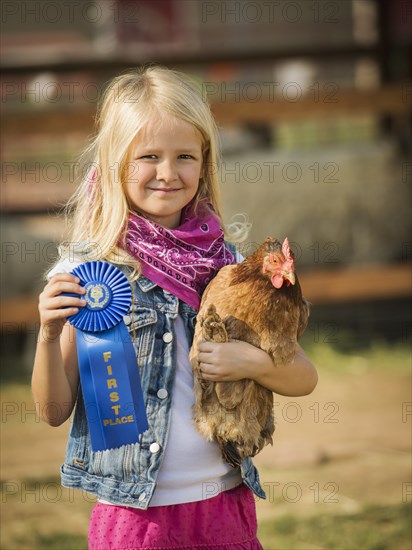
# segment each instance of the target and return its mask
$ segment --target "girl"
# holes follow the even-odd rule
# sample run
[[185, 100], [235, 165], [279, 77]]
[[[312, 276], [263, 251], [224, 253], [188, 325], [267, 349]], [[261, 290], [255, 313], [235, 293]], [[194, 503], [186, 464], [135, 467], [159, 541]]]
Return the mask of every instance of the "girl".
[[[216, 170], [217, 157], [216, 128], [209, 108], [198, 91], [183, 74], [163, 68], [151, 67], [138, 70], [114, 79], [105, 92], [99, 118], [99, 131], [89, 150], [93, 157], [93, 170], [69, 205], [73, 215], [71, 239], [77, 246], [61, 246], [62, 258], [49, 274], [49, 281], [39, 299], [41, 327], [36, 353], [32, 384], [34, 397], [49, 424], [58, 425], [68, 419], [76, 403], [62, 474], [63, 486], [82, 489], [97, 495], [98, 501], [92, 512], [88, 537], [90, 549], [180, 548], [215, 549], [259, 549], [254, 496], [265, 498], [257, 471], [250, 458], [244, 460], [239, 471], [223, 462], [217, 444], [208, 442], [196, 432], [192, 421], [193, 379], [188, 356], [201, 295], [208, 282], [222, 266], [237, 260], [235, 246], [224, 243]], [[70, 272], [81, 261], [100, 259], [117, 264], [130, 279], [134, 297], [131, 310], [124, 320], [134, 340], [149, 424], [139, 443], [105, 451], [92, 452], [79, 378], [74, 328], [65, 320], [85, 305], [80, 296], [86, 292]], [[203, 378], [216, 381], [253, 378], [270, 389], [284, 395], [306, 395], [316, 386], [316, 371], [301, 349], [297, 349], [293, 364], [275, 369], [267, 353], [244, 342], [202, 343], [199, 348]], [[59, 418], [48, 416], [50, 402], [58, 405]], [[60, 296], [63, 292], [75, 293], [80, 297]], [[159, 271], [151, 268], [156, 260]]]

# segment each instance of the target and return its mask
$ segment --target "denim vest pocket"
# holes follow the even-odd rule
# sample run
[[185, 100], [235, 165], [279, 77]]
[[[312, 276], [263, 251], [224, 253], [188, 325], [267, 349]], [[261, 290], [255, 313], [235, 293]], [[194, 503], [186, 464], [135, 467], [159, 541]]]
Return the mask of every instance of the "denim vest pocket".
[[95, 476], [102, 477], [124, 482], [145, 482], [138, 467], [139, 457], [141, 450], [138, 443], [124, 446], [105, 451], [91, 452], [88, 473]]
[[157, 312], [153, 309], [146, 307], [139, 306], [133, 308], [131, 319], [132, 319], [131, 323], [128, 329], [133, 339], [136, 353], [137, 360], [139, 367], [143, 367], [153, 351], [155, 331], [157, 320]]

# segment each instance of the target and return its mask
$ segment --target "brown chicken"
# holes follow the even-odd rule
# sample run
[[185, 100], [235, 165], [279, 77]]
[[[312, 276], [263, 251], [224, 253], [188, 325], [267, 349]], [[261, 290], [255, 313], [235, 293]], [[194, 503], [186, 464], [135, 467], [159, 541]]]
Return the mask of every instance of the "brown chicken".
[[197, 358], [199, 341], [225, 342], [229, 339], [242, 340], [262, 349], [270, 355], [275, 366], [291, 363], [295, 354], [297, 342], [307, 326], [309, 314], [308, 302], [303, 298], [299, 282], [294, 270], [294, 257], [286, 238], [282, 244], [277, 240], [269, 237], [256, 251], [241, 263], [224, 267], [208, 285], [203, 295], [198, 315], [193, 344], [190, 355], [194, 376], [195, 403], [193, 409], [197, 430], [210, 441], [217, 440], [225, 460], [234, 467], [240, 466], [241, 458], [254, 456], [272, 441], [272, 435], [275, 429], [272, 392], [249, 378], [233, 382], [213, 382], [202, 379]]

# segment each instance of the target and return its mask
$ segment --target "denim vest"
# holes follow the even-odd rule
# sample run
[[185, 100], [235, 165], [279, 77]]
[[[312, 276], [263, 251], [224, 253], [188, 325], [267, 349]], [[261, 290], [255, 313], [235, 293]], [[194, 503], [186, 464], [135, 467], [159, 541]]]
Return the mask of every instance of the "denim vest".
[[[82, 393], [78, 392], [76, 407], [68, 441], [65, 461], [61, 469], [62, 484], [66, 487], [80, 489], [96, 495], [101, 499], [120, 505], [143, 509], [147, 508], [156, 486], [156, 481], [168, 437], [174, 381], [176, 369], [176, 351], [174, 327], [174, 320], [178, 314], [182, 317], [189, 344], [193, 341], [196, 311], [186, 304], [145, 277], [141, 276], [133, 284], [133, 302], [129, 314], [123, 318], [130, 333], [135, 333], [134, 345], [139, 369], [149, 425], [149, 429], [142, 435], [139, 443], [105, 451], [92, 452]], [[257, 470], [250, 458], [242, 460], [241, 472], [244, 483], [260, 498], [267, 498], [260, 484]]]

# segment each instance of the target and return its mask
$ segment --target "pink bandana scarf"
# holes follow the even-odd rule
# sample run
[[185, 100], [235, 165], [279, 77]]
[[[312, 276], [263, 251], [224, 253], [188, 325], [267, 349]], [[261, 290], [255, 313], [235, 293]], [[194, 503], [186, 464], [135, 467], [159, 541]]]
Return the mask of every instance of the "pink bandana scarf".
[[170, 292], [198, 311], [203, 292], [208, 284], [222, 267], [234, 263], [234, 257], [225, 246], [223, 232], [218, 217], [207, 207], [200, 205], [198, 215], [194, 214], [192, 202], [182, 210], [181, 224], [176, 229], [168, 229], [153, 222], [144, 217], [132, 214], [129, 219], [126, 240], [127, 249], [141, 264], [143, 275], [164, 289]]

